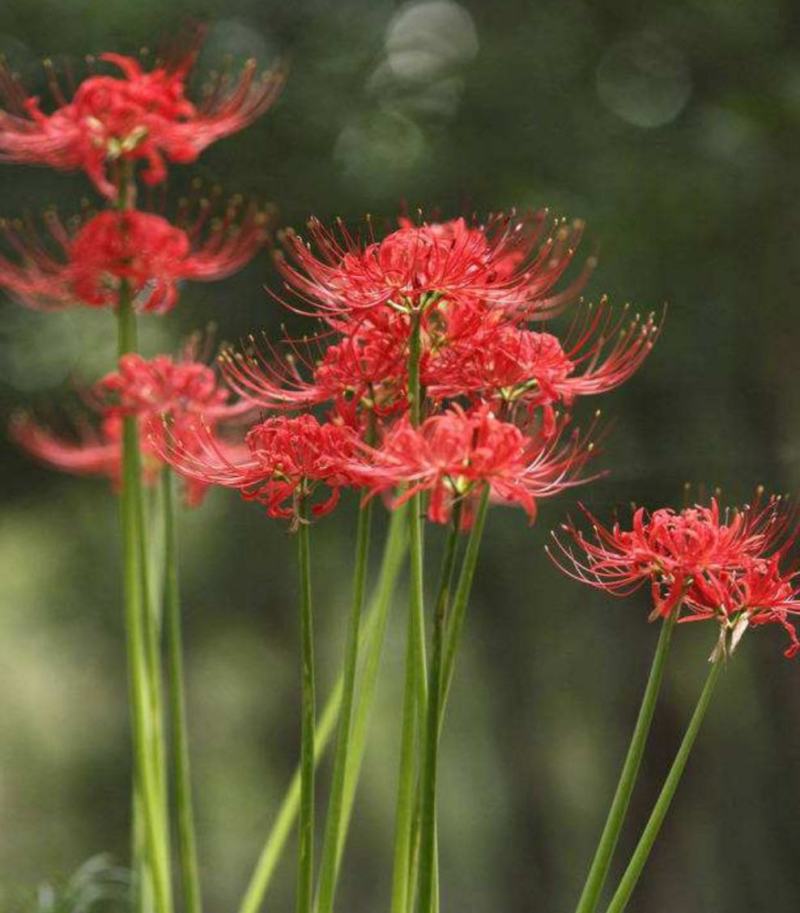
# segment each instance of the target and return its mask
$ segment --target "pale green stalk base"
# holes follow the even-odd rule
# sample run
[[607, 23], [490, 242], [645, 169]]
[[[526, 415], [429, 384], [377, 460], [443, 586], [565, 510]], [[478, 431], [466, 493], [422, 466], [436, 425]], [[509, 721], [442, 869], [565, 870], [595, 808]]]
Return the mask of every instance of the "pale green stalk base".
[[315, 756], [314, 748], [315, 712], [315, 685], [310, 555], [310, 530], [306, 500], [301, 497], [298, 512], [298, 527], [297, 531], [300, 602], [301, 676], [301, 747], [300, 758], [301, 780], [296, 907], [298, 913], [311, 913], [313, 902]]
[[174, 487], [171, 470], [165, 469], [162, 476], [162, 496], [161, 503], [164, 518], [166, 635], [168, 666], [167, 683], [171, 715], [171, 732], [173, 773], [178, 835], [179, 865], [185, 913], [201, 913], [202, 905], [199, 879], [191, 782], [188, 730], [184, 689], [183, 652], [180, 600], [177, 567], [177, 535], [174, 513]]
[[626, 907], [632, 893], [635, 888], [678, 786], [692, 748], [706, 713], [723, 663], [723, 659], [717, 659], [713, 664], [680, 746], [649, 819], [616, 891], [607, 909], [607, 913], [621, 913]]
[[[417, 679], [418, 675], [414, 639], [415, 627], [413, 613], [409, 612], [405, 661], [406, 669], [403, 703], [400, 757], [394, 840], [391, 913], [410, 913], [410, 897], [411, 857], [413, 845], [413, 823], [415, 804], [415, 781], [416, 771], [415, 762], [417, 739]], [[424, 714], [424, 704], [419, 712]]]
[[358, 658], [359, 634], [366, 582], [373, 501], [369, 502], [359, 510], [357, 530], [352, 601], [347, 633], [344, 666], [343, 693], [324, 839], [320, 868], [318, 895], [316, 907], [318, 913], [332, 913], [339, 865], [340, 848], [345, 840], [341, 830], [342, 822], [346, 768], [349, 750]]
[[384, 558], [380, 573], [374, 607], [369, 616], [369, 637], [364, 654], [363, 668], [360, 673], [357, 699], [346, 766], [342, 821], [338, 851], [337, 866], [340, 864], [344, 846], [344, 838], [348, 831], [363, 759], [382, 654], [392, 597], [407, 548], [408, 525], [405, 507], [400, 507], [391, 514]]
[[419, 913], [431, 913], [438, 906], [436, 874], [438, 870], [436, 831], [436, 800], [438, 765], [438, 753], [442, 691], [441, 687], [445, 628], [456, 559], [461, 511], [459, 502], [454, 510], [451, 527], [446, 544], [434, 613], [426, 722], [423, 763], [420, 785], [419, 846]]
[[[123, 425], [123, 483], [120, 498], [124, 567], [125, 621], [127, 641], [135, 771], [134, 782], [140, 798], [143, 839], [143, 855], [149, 866], [155, 910], [159, 913], [171, 913], [172, 904], [162, 787], [157, 764], [158, 753], [153, 746], [158, 737], [158, 721], [153, 719], [153, 686], [149, 653], [147, 622], [145, 614], [149, 594], [145, 590], [147, 576], [141, 565], [146, 558], [143, 544], [141, 476], [138, 435], [135, 419], [125, 418]], [[123, 287], [120, 293], [118, 320], [120, 355], [136, 349], [136, 325], [129, 298]], [[139, 891], [139, 901], [143, 901], [145, 891]]]
[[594, 913], [607, 877], [613, 855], [630, 801], [650, 729], [661, 685], [667, 655], [677, 614], [673, 613], [663, 621], [638, 716], [610, 809], [575, 913]]

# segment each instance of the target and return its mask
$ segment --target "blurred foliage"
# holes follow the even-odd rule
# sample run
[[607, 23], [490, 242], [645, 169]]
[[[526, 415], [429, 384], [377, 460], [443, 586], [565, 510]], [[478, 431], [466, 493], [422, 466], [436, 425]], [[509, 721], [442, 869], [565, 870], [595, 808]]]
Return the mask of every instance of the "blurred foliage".
[[[45, 54], [78, 71], [84, 53], [152, 46], [191, 15], [211, 26], [201, 68], [219, 66], [225, 56], [291, 57], [290, 81], [277, 108], [249, 130], [211, 149], [192, 173], [277, 203], [283, 224], [300, 225], [308, 215], [393, 218], [401, 205], [442, 213], [544, 205], [589, 222], [588, 244], [602, 259], [591, 291], [648, 310], [669, 304], [665, 332], [641, 374], [601, 404], [614, 425], [603, 459], [611, 474], [581, 494], [603, 516], [616, 505], [679, 502], [684, 481], [721, 487], [731, 502], [746, 500], [757, 483], [789, 492], [800, 486], [800, 323], [796, 316], [799, 272], [800, 7], [785, 0], [623, 3], [570, 0], [434, 0], [410, 5], [381, 0], [5, 0], [0, 11], [0, 50], [41, 90], [36, 61]], [[605, 812], [655, 642], [643, 596], [619, 603], [561, 577], [542, 554], [547, 531], [575, 506], [572, 498], [544, 505], [536, 527], [501, 509], [492, 513], [443, 746], [441, 837], [445, 910], [564, 910], [575, 901]], [[124, 861], [128, 831], [128, 744], [114, 500], [100, 483], [63, 478], [36, 466], [6, 444], [2, 452], [0, 535], [0, 821], [0, 873], [6, 897], [74, 868], [101, 848]], [[297, 724], [293, 551], [284, 529], [225, 492], [182, 519], [182, 566], [201, 851], [211, 913], [234, 909], [297, 754]], [[800, 805], [800, 695], [797, 666], [781, 659], [781, 636], [765, 629], [748, 635], [726, 675], [632, 909], [655, 913], [799, 909], [797, 809]], [[32, 314], [3, 302], [0, 336], [0, 410], [29, 404], [54, 414], [76, 377], [91, 380], [113, 363], [114, 329], [108, 313]], [[402, 654], [400, 594], [339, 904], [340, 909], [380, 909], [388, 899]], [[223, 285], [188, 288], [173, 315], [144, 322], [144, 345], [151, 354], [213, 319], [226, 340], [291, 319], [261, 288], [277, 282], [265, 256]], [[700, 687], [715, 631], [695, 625], [680, 628], [623, 851], [632, 848]], [[314, 530], [321, 663], [328, 682], [341, 655], [353, 526], [353, 503]], [[0, 169], [0, 215], [37, 214], [53, 202], [69, 213], [90, 190], [82, 178], [17, 167]], [[288, 864], [274, 887], [271, 909], [289, 909], [293, 882]], [[190, 173], [176, 170], [170, 193], [180, 194]]]
[[127, 870], [114, 866], [106, 856], [98, 855], [88, 860], [62, 885], [43, 884], [38, 889], [35, 902], [29, 909], [34, 913], [113, 913], [127, 908], [130, 891], [130, 874]]

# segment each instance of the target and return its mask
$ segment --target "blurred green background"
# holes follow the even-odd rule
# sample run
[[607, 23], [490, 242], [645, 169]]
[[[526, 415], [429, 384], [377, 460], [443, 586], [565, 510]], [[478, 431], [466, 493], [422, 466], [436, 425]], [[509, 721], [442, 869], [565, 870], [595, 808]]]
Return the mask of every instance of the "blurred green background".
[[[213, 147], [193, 170], [176, 172], [174, 194], [192, 173], [278, 204], [282, 224], [300, 225], [309, 214], [394, 217], [402, 203], [444, 214], [542, 205], [589, 222], [586, 256], [597, 248], [602, 262], [590, 290], [647, 311], [670, 303], [665, 330], [650, 360], [630, 383], [601, 402], [614, 427], [602, 461], [613, 473], [580, 493], [603, 516], [616, 505], [680, 503], [683, 482], [721, 486], [731, 502], [745, 500], [758, 482], [781, 491], [800, 487], [800, 327], [797, 298], [800, 264], [800, 6], [773, 0], [632, 3], [565, 0], [440, 0], [403, 4], [380, 0], [103, 0], [2, 0], [0, 50], [39, 89], [41, 56], [78, 67], [84, 53], [154, 46], [189, 16], [210, 24], [201, 73], [226, 57], [291, 58], [290, 82], [275, 109], [248, 130]], [[441, 813], [443, 911], [572, 910], [608, 803], [654, 645], [645, 593], [623, 603], [560, 576], [542, 552], [546, 536], [576, 499], [547, 502], [534, 529], [518, 511], [492, 513], [444, 740]], [[60, 879], [98, 850], [126, 859], [129, 759], [115, 503], [104, 483], [66, 478], [33, 464], [4, 440], [0, 465], [0, 875], [3, 909], [16, 910], [41, 879]], [[284, 528], [220, 490], [181, 522], [190, 706], [202, 860], [210, 913], [233, 911], [296, 758], [298, 722], [293, 545]], [[783, 633], [765, 628], [748, 636], [730, 665], [631, 911], [797, 911], [800, 901], [800, 690], [797, 665], [782, 658]], [[3, 300], [0, 327], [0, 407], [4, 418], [22, 404], [55, 416], [75, 378], [91, 381], [113, 364], [114, 328], [110, 313], [34, 314]], [[338, 907], [354, 911], [386, 909], [388, 902], [402, 657], [402, 593], [399, 597]], [[214, 286], [189, 287], [171, 316], [144, 321], [146, 350], [172, 350], [183, 334], [213, 320], [226, 340], [263, 326], [275, 332], [287, 316], [262, 290], [276, 279], [265, 255], [234, 279]], [[705, 625], [680, 628], [623, 851], [637, 837], [699, 689], [716, 632]], [[339, 661], [349, 588], [353, 503], [314, 529], [321, 676], [328, 683]], [[8, 165], [0, 171], [0, 215], [37, 214], [53, 203], [69, 213], [90, 190], [85, 178]], [[293, 876], [287, 858], [268, 909], [291, 909]]]

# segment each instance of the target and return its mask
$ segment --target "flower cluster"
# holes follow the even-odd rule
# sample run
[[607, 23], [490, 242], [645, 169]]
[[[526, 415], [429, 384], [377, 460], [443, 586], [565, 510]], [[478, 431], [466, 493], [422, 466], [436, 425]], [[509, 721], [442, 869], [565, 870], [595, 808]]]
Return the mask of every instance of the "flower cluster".
[[[271, 436], [281, 426], [289, 436], [311, 428], [296, 423], [318, 408], [327, 420], [313, 427], [338, 429], [329, 439], [314, 432], [315, 446], [329, 447], [324, 478], [332, 492], [348, 484], [370, 495], [397, 490], [396, 505], [421, 492], [429, 493], [428, 516], [433, 522], [448, 523], [457, 504], [462, 527], [470, 526], [477, 498], [487, 486], [493, 501], [520, 505], [533, 520], [537, 501], [578, 483], [594, 448], [590, 435], [567, 431], [569, 410], [578, 396], [611, 390], [637, 370], [658, 335], [655, 320], [615, 316], [604, 298], [596, 308], [581, 304], [564, 339], [528, 325], [555, 316], [577, 297], [593, 265], [592, 261], [559, 291], [558, 286], [573, 259], [583, 226], [553, 222], [544, 211], [524, 218], [495, 214], [484, 224], [462, 220], [417, 224], [401, 219], [399, 228], [377, 241], [371, 227], [365, 244], [340, 224], [333, 231], [311, 221], [312, 247], [291, 232], [285, 234], [279, 268], [294, 299], [291, 308], [318, 318], [323, 327], [313, 339], [286, 337], [277, 344], [252, 338], [244, 351], [223, 351], [220, 361], [227, 383], [240, 397], [276, 414], [264, 424]], [[239, 467], [230, 465], [200, 433], [200, 444], [189, 454], [184, 445], [167, 445], [163, 455], [182, 472], [236, 488], [267, 503], [272, 514], [284, 509], [272, 496], [274, 485], [287, 485], [283, 468], [255, 455]], [[247, 444], [252, 449], [259, 438], [253, 430]]]
[[245, 437], [246, 452], [235, 459], [225, 452], [206, 426], [194, 426], [194, 433], [187, 437], [173, 436], [163, 448], [153, 442], [180, 473], [202, 485], [217, 484], [238, 489], [246, 499], [262, 503], [271, 517], [298, 520], [300, 501], [311, 498], [321, 485], [329, 491], [327, 498], [310, 506], [313, 516], [321, 516], [331, 511], [338, 501], [341, 488], [356, 483], [358, 438], [351, 429], [338, 424], [321, 423], [311, 414], [291, 418], [281, 416], [270, 418], [252, 427]]
[[203, 97], [197, 104], [186, 98], [186, 86], [198, 52], [198, 36], [147, 72], [137, 59], [107, 52], [99, 58], [119, 72], [107, 75], [93, 75], [83, 80], [69, 100], [52, 72], [50, 82], [56, 108], [50, 113], [43, 112], [38, 97], [28, 97], [18, 78], [4, 65], [0, 71], [0, 148], [0, 160], [46, 166], [63, 171], [83, 170], [103, 195], [111, 199], [117, 198], [120, 165], [144, 161], [143, 181], [150, 185], [161, 183], [166, 177], [166, 162], [192, 163], [208, 145], [245, 127], [272, 105], [283, 83], [283, 70], [280, 66], [259, 76], [255, 61], [247, 61], [237, 80], [222, 75], [206, 87]]
[[[107, 476], [117, 488], [121, 482], [123, 418], [135, 417], [140, 432], [143, 480], [148, 484], [156, 484], [164, 464], [160, 456], [166, 438], [183, 441], [186, 448], [194, 447], [200, 425], [209, 438], [213, 437], [217, 450], [232, 459], [241, 454], [241, 446], [235, 443], [235, 431], [248, 420], [251, 404], [232, 400], [230, 391], [220, 385], [212, 367], [197, 359], [197, 341], [192, 340], [177, 359], [162, 354], [148, 361], [135, 353], [122, 356], [118, 369], [102, 378], [84, 398], [89, 412], [68, 434], [56, 433], [27, 415], [18, 415], [11, 423], [11, 434], [18, 444], [41, 461], [62, 471], [76, 474]], [[208, 487], [206, 481], [186, 477], [185, 500], [191, 507], [200, 503]]]
[[123, 286], [138, 311], [160, 313], [170, 310], [178, 299], [178, 285], [182, 280], [213, 281], [229, 276], [247, 263], [266, 239], [267, 216], [262, 210], [234, 198], [219, 217], [209, 218], [211, 203], [201, 202], [198, 215], [184, 224], [174, 224], [158, 214], [136, 210], [106, 210], [81, 221], [65, 224], [54, 211], [46, 216], [47, 234], [41, 239], [29, 224], [0, 222], [0, 229], [14, 257], [0, 255], [0, 284], [22, 304], [37, 309], [52, 310], [78, 305], [100, 308], [117, 306]]
[[722, 511], [714, 497], [707, 506], [698, 504], [679, 511], [664, 507], [650, 513], [642, 508], [635, 509], [629, 528], [617, 522], [607, 528], [584, 509], [593, 531], [587, 537], [573, 522], [563, 526], [568, 542], [555, 537], [558, 549], [554, 559], [561, 569], [574, 578], [618, 596], [628, 595], [645, 583], [650, 583], [654, 607], [651, 618], [665, 618], [676, 612], [679, 621], [716, 620], [720, 626], [720, 640], [714, 656], [732, 651], [747, 627], [776, 622], [785, 628], [791, 640], [785, 655], [791, 657], [800, 651], [800, 640], [788, 617], [800, 613], [800, 569], [787, 563], [786, 556], [797, 537], [796, 512], [780, 496], [761, 501], [761, 492], [752, 504], [738, 510]]

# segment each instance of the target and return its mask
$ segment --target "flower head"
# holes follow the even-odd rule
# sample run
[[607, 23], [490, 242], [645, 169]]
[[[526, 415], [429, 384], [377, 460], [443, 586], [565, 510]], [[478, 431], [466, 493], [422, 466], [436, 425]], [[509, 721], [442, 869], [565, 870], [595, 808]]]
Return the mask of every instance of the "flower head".
[[199, 103], [190, 101], [186, 95], [187, 82], [197, 56], [198, 40], [193, 40], [169, 59], [158, 63], [152, 70], [145, 70], [137, 59], [109, 53], [99, 57], [118, 71], [112, 75], [92, 75], [82, 81], [69, 100], [51, 70], [48, 75], [56, 106], [50, 114], [43, 112], [39, 98], [28, 96], [18, 78], [5, 66], [0, 70], [0, 101], [4, 100], [4, 109], [0, 107], [0, 160], [41, 165], [61, 170], [84, 170], [102, 194], [113, 199], [116, 195], [116, 171], [121, 161], [144, 161], [143, 179], [150, 185], [162, 182], [166, 176], [166, 161], [192, 163], [209, 144], [246, 126], [271, 106], [281, 88], [284, 77], [282, 66], [259, 76], [255, 61], [248, 61], [236, 79], [223, 74], [210, 83]]
[[321, 488], [327, 489], [327, 496], [311, 506], [314, 517], [329, 513], [338, 501], [341, 488], [354, 483], [353, 466], [356, 460], [357, 436], [345, 426], [320, 422], [308, 413], [296, 417], [274, 417], [252, 427], [245, 437], [246, 453], [234, 460], [223, 451], [205, 426], [196, 423], [193, 434], [169, 439], [164, 445], [154, 442], [162, 457], [182, 474], [205, 484], [214, 484], [238, 489], [244, 498], [264, 504], [269, 516], [297, 520], [300, 499], [310, 499]]
[[437, 308], [479, 307], [488, 305], [542, 319], [559, 310], [582, 287], [592, 260], [580, 278], [561, 293], [554, 290], [573, 258], [582, 230], [581, 222], [569, 227], [557, 224], [550, 235], [544, 236], [549, 224], [546, 211], [521, 219], [503, 213], [490, 217], [485, 224], [471, 224], [461, 218], [442, 223], [413, 224], [403, 219], [400, 228], [381, 239], [363, 243], [339, 222], [335, 230], [327, 230], [316, 218], [311, 220], [308, 228], [316, 250], [291, 231], [285, 235], [286, 260], [279, 260], [279, 267], [288, 286], [301, 297], [313, 312], [328, 318], [358, 315], [382, 307], [404, 312], [424, 311], [435, 304]]
[[108, 374], [98, 382], [95, 391], [109, 413], [124, 416], [151, 414], [156, 417], [179, 420], [183, 417], [203, 417], [207, 423], [215, 423], [237, 417], [253, 408], [246, 402], [231, 402], [231, 392], [219, 383], [213, 368], [203, 362], [194, 359], [191, 345], [181, 358], [176, 359], [169, 355], [158, 355], [149, 360], [134, 352], [121, 356], [117, 370]]
[[447, 523], [451, 517], [454, 505], [462, 503], [461, 522], [463, 527], [470, 526], [475, 500], [486, 485], [495, 501], [522, 506], [531, 520], [535, 519], [537, 500], [581, 483], [580, 472], [592, 454], [593, 445], [576, 434], [565, 442], [536, 428], [527, 435], [515, 424], [497, 419], [487, 405], [468, 413], [455, 405], [444, 412], [431, 416], [415, 429], [405, 416], [390, 429], [380, 447], [372, 453], [371, 465], [361, 471], [365, 482], [374, 491], [382, 491], [401, 485], [408, 486], [394, 504], [402, 504], [418, 492], [430, 492], [428, 515], [432, 522]]
[[650, 584], [654, 606], [651, 618], [666, 617], [677, 611], [679, 621], [713, 619], [721, 623], [721, 646], [732, 649], [747, 626], [777, 621], [787, 627], [786, 615], [799, 611], [797, 572], [782, 570], [781, 565], [798, 535], [795, 512], [778, 496], [763, 502], [759, 498], [741, 510], [721, 511], [715, 497], [706, 505], [697, 504], [679, 511], [664, 507], [649, 513], [642, 508], [635, 509], [629, 528], [617, 522], [607, 528], [584, 509], [593, 529], [590, 538], [571, 522], [562, 528], [574, 545], [566, 544], [555, 536], [560, 555], [554, 561], [569, 576], [618, 596], [627, 596], [645, 583]]
[[265, 239], [265, 216], [254, 207], [243, 209], [234, 202], [220, 221], [210, 221], [203, 213], [184, 228], [175, 226], [160, 215], [139, 211], [103, 211], [84, 222], [65, 225], [54, 212], [47, 215], [48, 236], [42, 240], [28, 224], [0, 222], [7, 244], [17, 256], [10, 258], [0, 254], [0, 284], [25, 305], [37, 309], [55, 309], [81, 304], [92, 307], [116, 307], [123, 282], [127, 285], [138, 310], [159, 313], [172, 309], [178, 298], [178, 284], [184, 280], [212, 281], [229, 275], [245, 265]]
[[780, 569], [780, 555], [773, 555], [768, 558], [745, 558], [739, 567], [731, 568], [717, 574], [698, 578], [688, 591], [684, 603], [687, 612], [683, 621], [714, 620], [720, 625], [720, 638], [711, 658], [732, 653], [748, 627], [774, 623], [781, 625], [789, 636], [790, 642], [785, 654], [789, 659], [800, 653], [800, 643], [795, 626], [788, 620], [791, 615], [800, 615], [800, 574], [796, 568], [786, 571]]
[[622, 316], [616, 317], [604, 297], [598, 306], [585, 308], [563, 341], [551, 333], [534, 331], [510, 322], [484, 327], [445, 346], [432, 357], [428, 370], [430, 377], [428, 393], [435, 398], [465, 395], [501, 404], [506, 408], [522, 405], [533, 408], [559, 403], [570, 406], [577, 396], [605, 393], [624, 383], [638, 368], [650, 352], [660, 329], [652, 315], [642, 321], [638, 315], [628, 322], [623, 308]]
[[[122, 431], [124, 418], [135, 418], [138, 426], [142, 456], [143, 482], [155, 484], [164, 465], [160, 455], [166, 437], [182, 439], [186, 447], [192, 446], [196, 424], [202, 420], [207, 434], [214, 436], [216, 447], [231, 460], [241, 455], [241, 448], [228, 440], [227, 430], [231, 424], [241, 422], [252, 408], [249, 403], [232, 402], [230, 392], [219, 385], [213, 369], [196, 359], [198, 339], [193, 337], [178, 360], [163, 354], [149, 360], [132, 353], [121, 357], [118, 370], [105, 376], [83, 399], [91, 410], [69, 434], [59, 434], [35, 422], [30, 416], [18, 416], [11, 424], [11, 434], [21, 447], [48, 465], [68, 473], [107, 476], [118, 488], [122, 470]], [[197, 505], [208, 487], [200, 479], [186, 479], [185, 496], [189, 505]]]
[[263, 408], [291, 410], [327, 404], [337, 417], [353, 427], [362, 427], [366, 413], [381, 419], [395, 416], [407, 407], [407, 344], [405, 339], [382, 331], [366, 323], [341, 336], [298, 340], [286, 338], [278, 345], [266, 341], [262, 344], [252, 337], [245, 352], [229, 350], [223, 352], [220, 359], [223, 374], [230, 388]]

